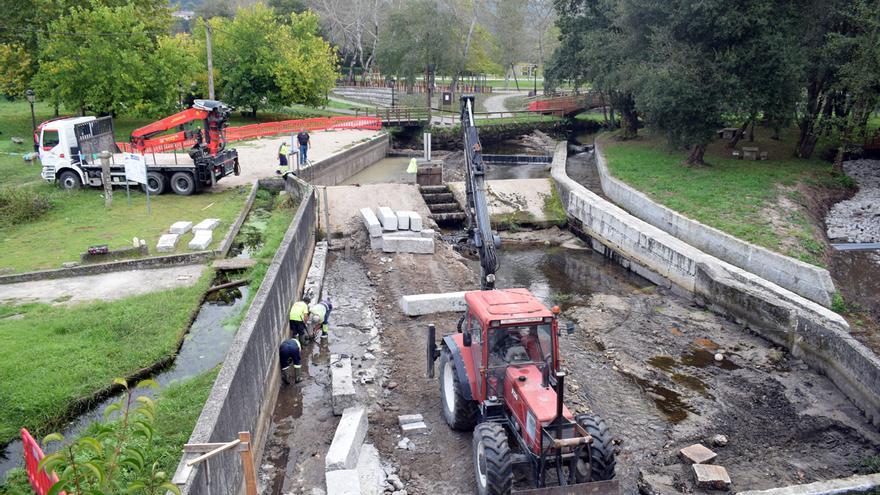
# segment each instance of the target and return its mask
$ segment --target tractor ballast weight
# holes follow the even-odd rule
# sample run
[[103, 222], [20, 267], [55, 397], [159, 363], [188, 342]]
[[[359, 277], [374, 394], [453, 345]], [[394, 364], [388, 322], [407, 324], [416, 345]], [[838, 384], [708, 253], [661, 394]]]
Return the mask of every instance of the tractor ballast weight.
[[[463, 431], [474, 430], [474, 461], [477, 489], [479, 495], [502, 495], [512, 493], [559, 494], [588, 493], [606, 495], [619, 493], [618, 482], [613, 479], [615, 462], [610, 433], [603, 420], [589, 415], [574, 416], [564, 405], [565, 373], [561, 371], [558, 350], [559, 327], [556, 313], [546, 308], [526, 289], [465, 292], [466, 320], [461, 332], [443, 336], [441, 343], [437, 345], [435, 326], [429, 326], [426, 350], [428, 377], [434, 377], [434, 362], [440, 358], [440, 389], [443, 416], [451, 428]], [[512, 491], [514, 465], [528, 466], [534, 489], [521, 492]]]

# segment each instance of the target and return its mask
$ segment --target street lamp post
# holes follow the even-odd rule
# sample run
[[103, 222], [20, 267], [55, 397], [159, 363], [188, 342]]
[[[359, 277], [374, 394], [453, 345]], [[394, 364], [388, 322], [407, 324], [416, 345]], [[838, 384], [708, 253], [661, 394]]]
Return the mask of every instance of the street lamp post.
[[[26, 98], [30, 105], [31, 114], [32, 118], [32, 135], [36, 133], [36, 125], [34, 108], [35, 96], [35, 92], [31, 89], [27, 89], [25, 93]], [[36, 139], [34, 139], [34, 151], [37, 152], [38, 150], [38, 145]]]
[[533, 67], [533, 72], [534, 84], [533, 86], [534, 96], [537, 96], [537, 85], [536, 81], [537, 77], [537, 72], [538, 66], [536, 63]]

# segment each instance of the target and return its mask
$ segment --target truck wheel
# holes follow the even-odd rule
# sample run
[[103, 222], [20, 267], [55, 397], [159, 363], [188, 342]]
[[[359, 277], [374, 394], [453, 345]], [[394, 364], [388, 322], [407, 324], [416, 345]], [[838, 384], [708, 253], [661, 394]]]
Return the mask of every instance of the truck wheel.
[[150, 195], [159, 195], [164, 192], [166, 185], [166, 178], [162, 173], [153, 171], [147, 173], [147, 182], [141, 186], [142, 190], [145, 192], [149, 191]]
[[612, 437], [605, 421], [597, 416], [584, 414], [577, 416], [576, 421], [589, 433], [593, 440], [589, 447], [589, 458], [586, 457], [586, 451], [583, 458], [577, 463], [576, 478], [578, 482], [613, 480], [616, 462], [612, 441]]
[[511, 453], [508, 442], [508, 438], [503, 426], [497, 423], [481, 423], [476, 427], [473, 437], [473, 451], [477, 494], [482, 495], [506, 495], [512, 492], [513, 477]]
[[185, 196], [192, 195], [195, 190], [195, 181], [191, 173], [184, 172], [177, 172], [172, 175], [170, 183], [172, 189], [176, 194]]
[[440, 383], [441, 400], [444, 418], [451, 428], [457, 430], [468, 431], [474, 428], [478, 411], [475, 401], [465, 399], [462, 390], [463, 386], [459, 380], [454, 361], [449, 350], [444, 348], [441, 357], [440, 368], [441, 372]]
[[82, 188], [82, 183], [78, 175], [74, 172], [70, 170], [66, 170], [61, 172], [58, 176], [57, 181], [60, 187], [66, 190], [76, 190]]

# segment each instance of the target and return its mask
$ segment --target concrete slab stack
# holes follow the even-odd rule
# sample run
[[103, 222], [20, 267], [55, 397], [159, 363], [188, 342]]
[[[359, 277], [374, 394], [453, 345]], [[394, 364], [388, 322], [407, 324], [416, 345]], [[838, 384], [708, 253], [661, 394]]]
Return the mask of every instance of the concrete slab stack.
[[434, 254], [434, 231], [430, 229], [423, 229], [422, 217], [416, 212], [403, 210], [396, 212], [389, 207], [382, 206], [378, 210], [378, 216], [369, 208], [363, 208], [359, 211], [369, 235], [371, 249], [391, 253]]

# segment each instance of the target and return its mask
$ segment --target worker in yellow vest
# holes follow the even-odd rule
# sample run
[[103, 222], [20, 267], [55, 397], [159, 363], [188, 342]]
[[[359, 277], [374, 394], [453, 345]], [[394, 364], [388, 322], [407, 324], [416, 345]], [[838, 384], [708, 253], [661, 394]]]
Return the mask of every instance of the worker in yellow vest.
[[283, 175], [289, 171], [288, 167], [288, 163], [289, 147], [286, 141], [283, 141], [279, 148], [278, 153], [278, 158], [279, 162], [276, 171], [276, 175]]
[[311, 300], [311, 296], [307, 293], [302, 296], [302, 300], [295, 302], [290, 309], [289, 317], [291, 334], [292, 337], [296, 338], [307, 335], [307, 328], [306, 324], [309, 318], [309, 304]]

